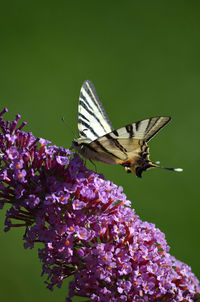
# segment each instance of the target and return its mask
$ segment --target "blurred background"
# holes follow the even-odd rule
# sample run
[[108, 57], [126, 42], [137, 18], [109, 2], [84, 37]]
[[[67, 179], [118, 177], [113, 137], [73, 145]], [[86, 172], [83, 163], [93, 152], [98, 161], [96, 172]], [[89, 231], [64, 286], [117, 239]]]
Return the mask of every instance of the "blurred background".
[[[184, 173], [175, 173], [157, 169], [146, 172], [141, 180], [124, 172], [122, 167], [97, 163], [98, 172], [104, 174], [106, 178], [123, 187], [128, 199], [132, 201], [132, 206], [143, 221], [155, 223], [158, 228], [164, 232], [172, 255], [191, 266], [194, 273], [200, 279], [200, 269], [199, 252], [200, 248], [199, 231], [200, 190], [199, 177], [199, 152], [200, 78], [200, 1], [161, 1], [157, 0], [147, 1], [97, 1], [37, 0], [1, 1], [0, 8], [0, 100], [1, 108], [6, 106], [9, 110], [7, 119], [13, 119], [18, 112], [28, 124], [25, 131], [32, 131], [35, 136], [43, 137], [60, 146], [70, 147], [74, 137], [71, 128], [77, 134], [77, 107], [80, 88], [84, 80], [89, 79], [93, 81], [99, 96], [114, 126], [118, 128], [132, 122], [158, 115], [172, 115], [172, 121], [150, 142], [151, 160], [160, 160], [162, 165], [170, 167], [183, 167]], [[37, 257], [37, 249], [24, 251], [22, 239], [23, 230], [12, 230], [8, 233], [3, 233], [5, 213], [5, 209], [1, 214], [0, 284], [1, 296], [4, 302], [17, 301], [63, 301], [67, 293], [67, 284], [52, 293], [46, 289], [40, 276], [41, 266]], [[63, 115], [68, 126], [61, 122]], [[93, 168], [89, 163], [88, 167]]]

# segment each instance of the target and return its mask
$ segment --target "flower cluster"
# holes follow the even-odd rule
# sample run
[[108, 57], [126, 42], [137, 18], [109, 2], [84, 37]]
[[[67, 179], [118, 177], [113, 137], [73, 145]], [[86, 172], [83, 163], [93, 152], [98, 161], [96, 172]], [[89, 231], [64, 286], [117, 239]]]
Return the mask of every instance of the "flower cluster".
[[39, 250], [39, 257], [43, 263], [42, 272], [47, 275], [47, 287], [52, 290], [55, 285], [60, 287], [65, 279], [71, 276], [75, 276], [69, 287], [69, 295], [66, 301], [70, 302], [74, 296], [80, 296], [95, 302], [100, 301], [114, 301], [118, 302], [127, 301], [200, 301], [199, 297], [200, 289], [199, 282], [187, 265], [177, 260], [169, 254], [169, 248], [166, 242], [164, 234], [152, 224], [146, 222], [142, 222], [130, 207], [131, 203], [126, 198], [121, 188], [85, 167], [80, 157], [69, 150], [55, 146], [50, 146], [48, 141], [35, 138], [32, 133], [22, 132], [25, 122], [18, 126], [19, 114], [13, 122], [5, 122], [2, 116], [8, 110], [4, 109], [0, 114], [0, 180], [0, 205], [10, 204], [10, 208], [7, 212], [5, 223], [7, 232], [11, 227], [23, 226], [26, 228], [24, 237], [25, 243], [25, 248], [33, 248], [38, 241], [44, 245]]

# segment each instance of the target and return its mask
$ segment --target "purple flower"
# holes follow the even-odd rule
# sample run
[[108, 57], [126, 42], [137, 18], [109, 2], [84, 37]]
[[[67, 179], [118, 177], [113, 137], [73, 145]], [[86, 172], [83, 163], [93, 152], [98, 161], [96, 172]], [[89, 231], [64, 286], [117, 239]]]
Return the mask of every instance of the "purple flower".
[[26, 175], [27, 174], [25, 169], [19, 170], [20, 169], [16, 169], [14, 173], [14, 179], [20, 182], [24, 182], [24, 183], [28, 181], [25, 179]]
[[69, 158], [65, 156], [57, 156], [56, 161], [57, 159], [58, 164], [65, 166], [65, 165], [69, 163]]
[[43, 244], [39, 251], [39, 257], [42, 262], [42, 273], [47, 275], [47, 287], [52, 290], [54, 286], [62, 286], [64, 280], [71, 276], [75, 276], [69, 287], [69, 295], [65, 301], [71, 302], [74, 296], [84, 297], [90, 301], [138, 301], [199, 301], [200, 286], [198, 280], [191, 271], [190, 267], [171, 256], [164, 234], [151, 223], [141, 221], [130, 206], [131, 202], [127, 200], [122, 188], [117, 186], [103, 177], [87, 169], [78, 155], [73, 154], [70, 150], [55, 146], [49, 146], [49, 141], [40, 138], [36, 139], [32, 133], [26, 133], [21, 130], [26, 123], [17, 126], [21, 116], [17, 115], [15, 121], [6, 123], [1, 116], [8, 110], [4, 109], [0, 114], [0, 126], [1, 130], [0, 139], [0, 203], [1, 209], [6, 202], [11, 206], [6, 214], [5, 231], [13, 227], [25, 226], [26, 230], [23, 238], [25, 248], [32, 248], [39, 242]]
[[[19, 153], [18, 152], [16, 147], [10, 147], [10, 148], [6, 150], [6, 154], [8, 155], [8, 158], [14, 160], [12, 159], [18, 158]], [[9, 135], [5, 136], [8, 137], [8, 136]]]

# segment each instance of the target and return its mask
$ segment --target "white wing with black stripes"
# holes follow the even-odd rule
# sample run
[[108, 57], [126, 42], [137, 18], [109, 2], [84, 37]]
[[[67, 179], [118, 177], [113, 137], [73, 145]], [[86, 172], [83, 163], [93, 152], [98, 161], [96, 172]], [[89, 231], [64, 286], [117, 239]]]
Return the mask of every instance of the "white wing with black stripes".
[[115, 137], [126, 138], [134, 137], [136, 138], [145, 140], [147, 142], [161, 130], [171, 119], [171, 117], [167, 116], [161, 116], [159, 117], [155, 117], [147, 119], [133, 123], [114, 131]]
[[91, 81], [85, 81], [81, 88], [79, 100], [78, 111], [78, 123], [79, 137], [83, 139], [85, 138], [88, 140], [92, 141], [112, 131], [113, 129], [112, 125], [99, 99], [94, 86]]
[[[141, 177], [143, 171], [153, 168], [159, 167], [150, 161], [149, 156], [149, 149], [147, 142], [163, 128], [171, 119], [169, 116], [160, 116], [147, 119], [130, 124], [116, 130], [114, 130], [110, 121], [97, 95], [95, 88], [91, 81], [85, 81], [81, 88], [78, 109], [78, 122], [79, 138], [73, 141], [74, 148], [82, 155], [86, 158], [103, 162], [109, 164], [119, 164], [125, 167], [126, 172], [133, 172], [136, 176]], [[176, 171], [181, 171], [181, 169], [167, 168], [165, 169]]]

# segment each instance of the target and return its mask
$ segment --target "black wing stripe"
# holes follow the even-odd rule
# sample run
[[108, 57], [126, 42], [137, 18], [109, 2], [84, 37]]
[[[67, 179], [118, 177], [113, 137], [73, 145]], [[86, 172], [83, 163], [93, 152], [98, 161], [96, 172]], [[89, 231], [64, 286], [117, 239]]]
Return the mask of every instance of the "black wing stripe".
[[141, 121], [139, 121], [135, 123], [136, 131], [138, 131], [141, 123]]
[[100, 147], [104, 152], [109, 154], [114, 157], [118, 159], [120, 159], [120, 158], [111, 152], [106, 149], [98, 140], [97, 140], [92, 143], [96, 143], [96, 145]]
[[81, 131], [79, 132], [80, 136], [85, 137], [87, 137], [86, 133], [83, 131]]
[[79, 120], [84, 119], [88, 122], [91, 122], [86, 118], [87, 117], [79, 112], [78, 114], [78, 118], [79, 118], [81, 119]]
[[96, 107], [101, 113], [101, 114], [106, 115], [105, 111], [102, 104], [101, 103], [97, 95], [94, 85], [93, 86], [92, 82], [87, 81], [87, 88], [89, 89], [85, 90], [90, 98], [93, 102], [93, 103]]
[[[165, 121], [162, 125], [162, 126], [159, 127], [156, 131], [152, 133], [152, 135], [145, 140], [147, 142], [161, 130], [171, 119], [169, 116], [169, 119]], [[153, 126], [155, 126], [158, 121], [159, 121], [160, 117], [158, 117], [154, 124], [149, 130], [147, 133], [147, 137], [148, 135], [148, 134], [151, 130]]]
[[85, 103], [89, 108], [89, 109], [93, 110], [93, 109], [89, 103], [86, 98], [83, 94], [84, 93], [80, 92], [80, 98], [79, 96], [80, 102], [85, 102]]
[[[91, 81], [89, 86], [88, 84], [89, 84], [87, 80], [87, 85], [88, 86], [84, 87], [84, 90], [86, 94], [87, 94], [90, 100], [100, 113], [103, 114], [101, 113], [105, 114], [104, 110], [102, 110], [102, 105], [98, 99], [94, 86], [94, 84], [92, 88], [91, 83]], [[84, 96], [82, 92], [80, 93], [80, 97], [84, 102], [85, 100], [85, 102], [92, 111], [93, 109], [88, 102], [85, 96]]]
[[81, 124], [86, 127], [86, 131], [88, 129], [92, 132], [90, 133], [94, 133], [92, 134], [97, 138], [98, 138], [98, 134], [96, 133], [92, 127], [82, 120], [80, 120], [79, 118], [78, 123]]
[[107, 134], [105, 135], [107, 139], [112, 141], [119, 150], [126, 154], [127, 152], [127, 150], [120, 144], [118, 140], [113, 138], [110, 134]]
[[149, 118], [148, 124], [146, 128], [146, 135], [148, 133], [150, 129], [149, 128], [151, 124], [152, 118]]
[[152, 132], [152, 129], [156, 124], [159, 120], [161, 118], [159, 117], [154, 120], [154, 118], [150, 118], [148, 122], [147, 126], [144, 133], [145, 135], [145, 137], [149, 135], [148, 134], [151, 130]]
[[83, 107], [89, 114], [95, 117], [94, 113], [89, 109], [92, 107], [88, 106], [89, 105], [85, 102], [86, 101], [81, 99], [79, 102], [79, 105]]
[[116, 136], [118, 137], [119, 135], [118, 131], [116, 130], [115, 129], [112, 133]]
[[94, 95], [92, 93], [90, 89], [90, 88], [89, 86], [87, 90], [85, 90], [88, 95], [91, 101], [92, 99], [93, 103], [97, 109], [101, 111], [98, 105], [98, 103], [96, 99], [94, 99]]
[[134, 133], [132, 124], [125, 126], [126, 129], [129, 134], [129, 136], [131, 139], [134, 135]]
[[99, 119], [87, 106], [84, 102], [86, 101], [84, 100], [85, 101], [81, 100], [80, 99], [79, 104], [94, 118], [95, 120], [96, 118], [96, 120], [101, 126], [104, 130], [105, 132], [106, 130], [105, 128]]

